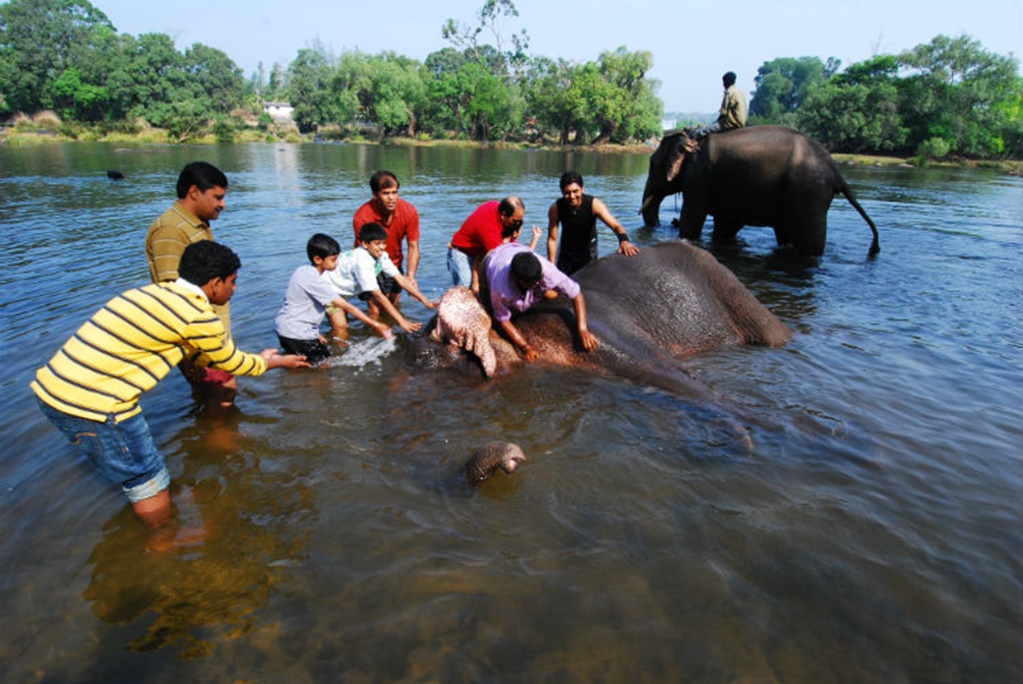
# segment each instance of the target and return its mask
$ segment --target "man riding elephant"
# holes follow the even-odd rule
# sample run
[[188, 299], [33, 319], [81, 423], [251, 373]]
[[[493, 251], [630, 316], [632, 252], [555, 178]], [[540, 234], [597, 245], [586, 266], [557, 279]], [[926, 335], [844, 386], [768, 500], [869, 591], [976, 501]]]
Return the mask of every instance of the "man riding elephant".
[[724, 92], [717, 120], [710, 124], [696, 129], [690, 133], [691, 146], [688, 151], [695, 151], [698, 141], [709, 134], [741, 128], [746, 125], [748, 114], [747, 102], [744, 94], [735, 84], [737, 77], [734, 72], [728, 71], [722, 77]]

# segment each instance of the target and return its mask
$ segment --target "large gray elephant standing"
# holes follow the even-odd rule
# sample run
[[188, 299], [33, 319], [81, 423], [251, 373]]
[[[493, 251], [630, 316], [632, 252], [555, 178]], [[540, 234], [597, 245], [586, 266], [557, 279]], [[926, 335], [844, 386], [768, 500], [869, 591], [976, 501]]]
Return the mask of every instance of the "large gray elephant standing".
[[[699, 352], [727, 345], [753, 344], [779, 347], [791, 338], [791, 331], [706, 250], [678, 240], [646, 248], [633, 258], [613, 254], [591, 263], [573, 275], [584, 292], [590, 331], [598, 338], [599, 346], [594, 352], [582, 351], [577, 336], [572, 304], [563, 298], [540, 304], [515, 319], [515, 326], [540, 355], [540, 362], [588, 369], [602, 373], [611, 373], [687, 397], [705, 395], [705, 390], [690, 378], [678, 361]], [[489, 319], [466, 288], [452, 288], [440, 300], [437, 317], [426, 327], [429, 334], [415, 339], [412, 349], [414, 364], [420, 368], [452, 368], [476, 377], [506, 375], [523, 362], [515, 347], [489, 328]], [[493, 351], [481, 349], [481, 342], [488, 340]]]
[[880, 251], [876, 226], [856, 199], [827, 151], [819, 143], [791, 129], [774, 126], [756, 126], [707, 136], [696, 152], [686, 153], [688, 135], [682, 130], [665, 136], [651, 158], [641, 211], [646, 226], [659, 226], [659, 207], [664, 197], [681, 192], [684, 199], [679, 222], [680, 237], [698, 240], [707, 216], [714, 216], [714, 240], [731, 240], [743, 226], [772, 226], [779, 245], [792, 244], [804, 254], [822, 255], [826, 242], [827, 212], [836, 193], [843, 194], [869, 225], [873, 233], [870, 255]]

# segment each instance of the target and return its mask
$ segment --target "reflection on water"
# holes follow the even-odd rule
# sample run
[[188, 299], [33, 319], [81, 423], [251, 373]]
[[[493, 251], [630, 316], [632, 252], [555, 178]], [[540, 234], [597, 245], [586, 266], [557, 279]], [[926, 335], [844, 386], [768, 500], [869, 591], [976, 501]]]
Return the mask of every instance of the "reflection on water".
[[[33, 371], [112, 293], [146, 280], [143, 231], [171, 200], [173, 180], [183, 164], [201, 156], [226, 169], [232, 185], [214, 234], [242, 256], [241, 286], [232, 307], [238, 343], [251, 351], [274, 345], [273, 317], [310, 233], [329, 232], [347, 244], [352, 211], [369, 196], [368, 176], [379, 167], [393, 170], [423, 217], [422, 290], [434, 299], [448, 286], [443, 250], [452, 232], [478, 203], [516, 191], [527, 203], [526, 223], [543, 224], [561, 172], [574, 166], [642, 247], [674, 236], [669, 228], [643, 229], [636, 214], [647, 167], [642, 155], [328, 145], [130, 146], [80, 144], [0, 150], [0, 218], [5, 234], [3, 370], [5, 458], [0, 459], [0, 600], [0, 658], [12, 681], [606, 681], [967, 682], [1018, 681], [1023, 674], [1019, 513], [1023, 292], [1023, 214], [1020, 180], [958, 170], [844, 169], [880, 230], [882, 253], [869, 261], [870, 231], [846, 201], [834, 201], [825, 257], [812, 261], [774, 247], [770, 229], [744, 228], [737, 245], [710, 247], [797, 335], [783, 349], [728, 349], [691, 359], [683, 367], [704, 395], [687, 399], [617, 378], [539, 364], [493, 382], [407, 369], [408, 338], [383, 341], [356, 324], [342, 354], [321, 370], [241, 378], [238, 411], [224, 420], [193, 414], [187, 385], [173, 373], [141, 402], [172, 474], [181, 514], [180, 546], [155, 554], [122, 498], [82, 464], [38, 414], [26, 388]], [[458, 476], [473, 447], [494, 439], [515, 441], [530, 457], [520, 470], [470, 491]], [[431, 312], [405, 297], [404, 313], [425, 323]], [[105, 169], [122, 169], [125, 181], [109, 182]], [[605, 230], [600, 245], [606, 253], [616, 242]]]
[[178, 544], [169, 550], [152, 551], [148, 532], [142, 529], [128, 507], [119, 511], [104, 525], [104, 536], [87, 559], [92, 568], [90, 584], [82, 594], [98, 618], [112, 624], [132, 624], [143, 632], [124, 645], [127, 651], [150, 651], [171, 645], [186, 659], [212, 654], [217, 640], [243, 637], [255, 628], [257, 612], [266, 607], [270, 594], [291, 580], [287, 569], [305, 559], [309, 524], [316, 520], [310, 487], [295, 479], [292, 473], [265, 467], [258, 457], [259, 444], [248, 444], [228, 418], [216, 421], [202, 421], [179, 436], [181, 467], [171, 492], [179, 513]]

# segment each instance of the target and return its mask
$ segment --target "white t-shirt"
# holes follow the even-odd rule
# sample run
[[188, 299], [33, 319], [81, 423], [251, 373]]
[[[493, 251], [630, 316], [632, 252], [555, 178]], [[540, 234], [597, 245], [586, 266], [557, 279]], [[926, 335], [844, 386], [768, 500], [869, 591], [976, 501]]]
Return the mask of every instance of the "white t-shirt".
[[366, 292], [378, 290], [377, 275], [382, 272], [390, 278], [401, 274], [385, 251], [379, 259], [374, 259], [366, 249], [361, 246], [339, 255], [337, 267], [331, 271], [324, 271], [322, 277], [330, 283], [339, 296], [347, 298]]

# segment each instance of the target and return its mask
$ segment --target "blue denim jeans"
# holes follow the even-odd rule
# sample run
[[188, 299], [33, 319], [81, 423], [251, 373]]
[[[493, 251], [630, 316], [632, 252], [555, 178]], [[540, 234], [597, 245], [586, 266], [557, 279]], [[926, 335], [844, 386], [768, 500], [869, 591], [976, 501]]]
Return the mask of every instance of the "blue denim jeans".
[[460, 286], [471, 287], [471, 279], [472, 273], [471, 269], [470, 258], [463, 252], [453, 247], [449, 247], [447, 257], [447, 266], [452, 278], [453, 286]]
[[44, 415], [72, 444], [77, 445], [104, 477], [111, 481], [121, 485], [123, 491], [132, 503], [155, 496], [169, 486], [170, 478], [162, 456], [156, 449], [147, 423], [141, 413], [118, 423], [111, 414], [105, 422], [94, 421], [64, 413], [39, 400], [39, 405]]
[[701, 139], [712, 133], [721, 132], [722, 128], [719, 122], [715, 121], [715, 122], [696, 129], [690, 133], [690, 137], [695, 140]]

